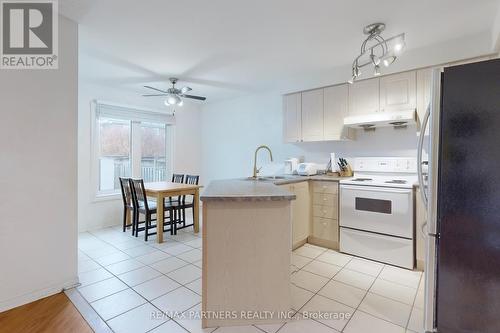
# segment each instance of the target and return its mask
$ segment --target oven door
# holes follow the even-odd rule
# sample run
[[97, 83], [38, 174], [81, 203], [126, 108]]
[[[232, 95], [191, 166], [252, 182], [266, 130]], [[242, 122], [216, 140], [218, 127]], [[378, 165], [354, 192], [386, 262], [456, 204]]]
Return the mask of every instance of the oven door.
[[413, 191], [410, 189], [368, 186], [340, 185], [340, 226], [390, 235], [412, 239], [413, 237]]

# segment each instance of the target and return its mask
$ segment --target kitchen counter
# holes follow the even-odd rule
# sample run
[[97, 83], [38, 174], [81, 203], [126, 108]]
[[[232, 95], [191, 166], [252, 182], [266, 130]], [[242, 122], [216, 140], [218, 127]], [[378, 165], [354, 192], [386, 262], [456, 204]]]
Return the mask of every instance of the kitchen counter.
[[312, 180], [315, 181], [333, 181], [337, 182], [344, 178], [337, 176], [319, 175], [309, 176], [288, 175], [284, 176], [277, 176], [276, 178], [270, 177], [258, 180], [246, 179], [218, 180], [211, 182], [204, 191], [200, 198], [203, 202], [210, 201], [268, 201], [291, 200], [295, 200], [295, 195], [284, 189], [274, 185], [280, 185], [289, 184]]
[[[312, 181], [327, 181], [338, 182], [341, 178], [336, 176], [318, 175], [312, 176], [278, 175], [273, 177], [263, 177], [257, 180], [249, 179], [216, 180], [209, 184], [200, 198], [203, 202], [203, 242], [202, 289], [202, 310], [215, 313], [234, 311], [239, 314], [243, 311], [270, 311], [275, 314], [288, 312], [292, 305], [290, 290], [290, 254], [292, 243], [292, 200], [296, 200], [296, 195], [280, 185]], [[276, 317], [270, 318], [248, 318], [238, 315], [231, 319], [209, 318], [202, 318], [202, 327], [266, 324], [272, 324], [278, 322]]]
[[246, 179], [237, 179], [235, 180], [220, 180], [212, 181], [205, 190], [200, 198], [200, 200], [204, 202], [209, 201], [270, 201], [293, 200], [295, 199], [295, 195], [284, 189], [274, 185], [273, 181], [266, 181]]
[[[200, 198], [203, 202], [203, 228], [202, 297], [202, 310], [208, 313], [236, 313], [232, 318], [202, 317], [202, 328], [225, 326], [262, 324], [273, 324], [279, 322], [276, 314], [288, 312], [292, 305], [290, 290], [290, 255], [292, 240], [291, 202], [296, 198], [295, 194], [274, 184], [277, 179], [268, 180], [235, 179], [211, 181]], [[248, 311], [257, 312], [269, 311], [276, 316], [268, 318], [250, 318], [242, 315]]]

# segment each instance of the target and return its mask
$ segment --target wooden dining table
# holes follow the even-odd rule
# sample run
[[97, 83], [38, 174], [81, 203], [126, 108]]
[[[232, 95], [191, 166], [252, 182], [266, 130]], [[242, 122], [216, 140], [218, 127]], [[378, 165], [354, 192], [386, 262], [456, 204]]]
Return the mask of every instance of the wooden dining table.
[[[187, 195], [193, 195], [194, 212], [193, 214], [194, 232], [199, 233], [199, 193], [201, 186], [197, 185], [169, 182], [150, 182], [144, 184], [146, 195], [156, 199], [157, 204], [157, 208], [164, 207], [165, 198]], [[163, 243], [163, 228], [158, 226], [157, 231], [157, 238], [156, 236], [157, 243]], [[161, 223], [165, 218], [163, 209], [157, 209], [157, 223]]]

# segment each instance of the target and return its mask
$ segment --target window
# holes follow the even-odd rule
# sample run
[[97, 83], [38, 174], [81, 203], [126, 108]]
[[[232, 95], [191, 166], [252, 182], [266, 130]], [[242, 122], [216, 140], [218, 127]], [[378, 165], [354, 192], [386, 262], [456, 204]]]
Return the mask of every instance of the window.
[[120, 189], [119, 177], [131, 177], [131, 128], [130, 121], [101, 117], [98, 119], [99, 129], [99, 192], [111, 192]]
[[167, 163], [166, 152], [166, 124], [145, 123], [141, 123], [141, 176], [145, 182], [164, 181], [167, 179], [166, 174], [167, 169], [166, 167]]
[[104, 104], [96, 103], [94, 104], [95, 116], [94, 144], [95, 149], [94, 160], [94, 179], [96, 191], [96, 196], [102, 196], [119, 194], [120, 190], [119, 177], [142, 177], [145, 182], [164, 181], [169, 178], [172, 163], [171, 134], [172, 116], [160, 113]]

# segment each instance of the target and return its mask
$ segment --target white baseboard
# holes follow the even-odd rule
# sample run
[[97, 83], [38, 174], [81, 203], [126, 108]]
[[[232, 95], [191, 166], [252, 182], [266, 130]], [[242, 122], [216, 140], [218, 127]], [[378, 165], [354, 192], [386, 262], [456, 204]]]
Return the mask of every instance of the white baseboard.
[[7, 300], [0, 300], [0, 313], [19, 306], [53, 295], [62, 291], [65, 289], [73, 287], [78, 285], [79, 281], [78, 276], [76, 276], [69, 280], [58, 283], [46, 288], [15, 297]]
[[78, 225], [78, 231], [79, 233], [84, 232], [89, 232], [99, 230], [105, 228], [117, 226], [121, 226], [122, 225], [122, 221], [117, 221], [115, 222], [111, 221], [113, 222], [109, 222], [97, 225]]

